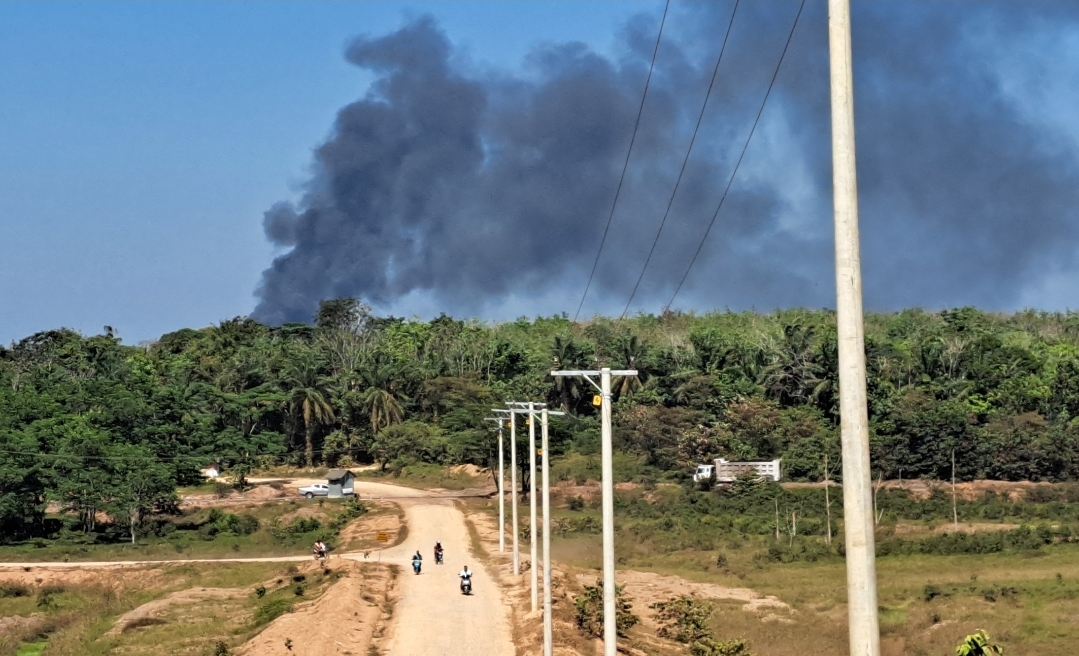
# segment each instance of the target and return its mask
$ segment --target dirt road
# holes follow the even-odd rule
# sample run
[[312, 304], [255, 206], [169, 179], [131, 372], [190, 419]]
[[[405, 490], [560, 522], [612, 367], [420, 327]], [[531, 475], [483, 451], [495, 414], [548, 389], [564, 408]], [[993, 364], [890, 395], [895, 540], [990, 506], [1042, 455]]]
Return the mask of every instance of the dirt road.
[[[383, 553], [383, 559], [401, 563], [402, 569], [398, 601], [385, 651], [392, 656], [509, 656], [514, 654], [509, 616], [500, 591], [485, 566], [470, 556], [470, 539], [463, 515], [450, 501], [433, 499], [429, 501], [409, 501], [404, 503], [409, 536], [403, 545]], [[465, 564], [473, 571], [474, 594], [466, 597], [460, 593], [458, 574]], [[445, 564], [436, 566], [433, 561], [433, 545], [440, 540], [445, 550]], [[423, 557], [423, 569], [420, 575], [412, 574], [411, 557], [418, 549]]]
[[[404, 544], [384, 551], [380, 560], [400, 565], [402, 573], [397, 594], [398, 600], [384, 650], [392, 656], [511, 656], [514, 652], [509, 615], [501, 591], [484, 566], [470, 556], [470, 538], [464, 517], [449, 498], [415, 489], [392, 485], [357, 481], [361, 499], [393, 499], [404, 508], [408, 537]], [[0, 569], [107, 568], [198, 562], [289, 562], [309, 560], [309, 555], [263, 558], [187, 559], [156, 561], [125, 561], [0, 563]], [[466, 563], [473, 572], [474, 595], [460, 595], [458, 574]], [[423, 555], [423, 573], [417, 576], [412, 573], [410, 556], [418, 550]], [[445, 548], [445, 565], [435, 566], [433, 558], [433, 545], [440, 540]], [[336, 557], [364, 561], [362, 553], [344, 553]]]

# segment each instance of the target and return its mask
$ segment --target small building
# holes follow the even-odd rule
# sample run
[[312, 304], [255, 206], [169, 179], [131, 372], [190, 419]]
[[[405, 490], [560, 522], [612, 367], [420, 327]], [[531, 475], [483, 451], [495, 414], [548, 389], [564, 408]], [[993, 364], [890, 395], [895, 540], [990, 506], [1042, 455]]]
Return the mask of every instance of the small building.
[[200, 469], [200, 474], [205, 478], [211, 480], [217, 479], [220, 475], [220, 467], [219, 463], [213, 462]]
[[329, 487], [328, 498], [341, 498], [345, 496], [356, 496], [355, 489], [355, 476], [350, 470], [344, 469], [331, 469], [327, 474], [327, 482]]

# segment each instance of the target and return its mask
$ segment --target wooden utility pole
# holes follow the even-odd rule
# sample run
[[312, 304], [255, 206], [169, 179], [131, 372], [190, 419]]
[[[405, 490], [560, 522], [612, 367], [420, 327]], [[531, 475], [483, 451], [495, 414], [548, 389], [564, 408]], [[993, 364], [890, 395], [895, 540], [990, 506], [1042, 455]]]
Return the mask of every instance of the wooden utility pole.
[[869, 449], [865, 353], [860, 261], [850, 14], [850, 0], [829, 0], [829, 39], [831, 100], [838, 350], [846, 560], [849, 616], [849, 643], [851, 656], [879, 656], [880, 652], [872, 490]]

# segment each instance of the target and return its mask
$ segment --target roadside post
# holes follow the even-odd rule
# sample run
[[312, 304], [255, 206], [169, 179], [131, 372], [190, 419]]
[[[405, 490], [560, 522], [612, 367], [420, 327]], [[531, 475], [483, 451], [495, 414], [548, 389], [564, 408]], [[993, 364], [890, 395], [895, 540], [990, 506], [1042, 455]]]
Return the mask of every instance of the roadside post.
[[[609, 367], [598, 370], [576, 370], [552, 371], [551, 376], [582, 377], [590, 383], [600, 392], [601, 422], [601, 444], [603, 544], [603, 589], [604, 629], [603, 634], [604, 656], [617, 656], [615, 566], [613, 512], [613, 456], [611, 418], [611, 376], [637, 376], [637, 370], [618, 370], [612, 371]], [[599, 384], [592, 378], [597, 376], [601, 379]]]
[[381, 556], [383, 548], [383, 545], [389, 541], [389, 536], [388, 532], [383, 531], [379, 531], [376, 535], [376, 540], [380, 543], [379, 552], [379, 557], [378, 562], [381, 563]]

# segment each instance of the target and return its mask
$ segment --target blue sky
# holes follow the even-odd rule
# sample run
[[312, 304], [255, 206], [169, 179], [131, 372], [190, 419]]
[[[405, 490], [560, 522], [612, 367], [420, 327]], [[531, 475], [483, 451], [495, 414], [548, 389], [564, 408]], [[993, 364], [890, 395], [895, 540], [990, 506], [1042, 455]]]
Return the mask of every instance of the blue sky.
[[[253, 312], [259, 283], [272, 273], [259, 316], [302, 319], [327, 294], [375, 298], [378, 312], [429, 317], [440, 312], [500, 320], [574, 310], [588, 275], [636, 111], [662, 1], [617, 2], [0, 2], [0, 344], [61, 325], [92, 334], [111, 324], [129, 344]], [[1079, 4], [1065, 0], [1033, 3], [875, 0], [854, 2], [855, 91], [866, 308], [975, 306], [996, 310], [1079, 308]], [[832, 304], [826, 21], [824, 0], [809, 0], [727, 205], [675, 307], [681, 309], [819, 307]], [[621, 311], [667, 202], [732, 9], [731, 0], [674, 1], [626, 187], [583, 315]], [[789, 1], [743, 3], [687, 175], [632, 311], [658, 311], [670, 296], [698, 242], [757, 108], [799, 4]], [[293, 203], [281, 223], [302, 238], [275, 247], [263, 232], [264, 213], [282, 201]], [[424, 87], [428, 82], [476, 94], [486, 108], [476, 117]], [[461, 147], [454, 152], [441, 132], [412, 142], [414, 128], [432, 123], [458, 127]], [[338, 150], [337, 170], [313, 169], [314, 150], [324, 143]], [[333, 130], [342, 108], [385, 125]], [[346, 62], [345, 47], [361, 34], [369, 36], [367, 59]], [[370, 171], [349, 169], [370, 153], [383, 153]], [[366, 95], [377, 73], [392, 97]], [[480, 165], [467, 165], [470, 142], [485, 151]], [[412, 150], [394, 164], [394, 149], [404, 142]], [[428, 13], [436, 19], [431, 30], [417, 20]], [[583, 41], [591, 51], [558, 46]]]
[[186, 326], [201, 326], [251, 311], [255, 304], [253, 292], [274, 251], [261, 232], [262, 213], [275, 202], [294, 197], [307, 175], [312, 149], [327, 135], [337, 109], [361, 96], [371, 77], [342, 58], [345, 44], [356, 35], [389, 33], [415, 16], [430, 12], [479, 66], [516, 67], [532, 46], [547, 41], [581, 40], [604, 52], [629, 14], [659, 10], [657, 2], [343, 2], [0, 3], [0, 278], [0, 343], [63, 325], [91, 333], [113, 324], [129, 344]]

